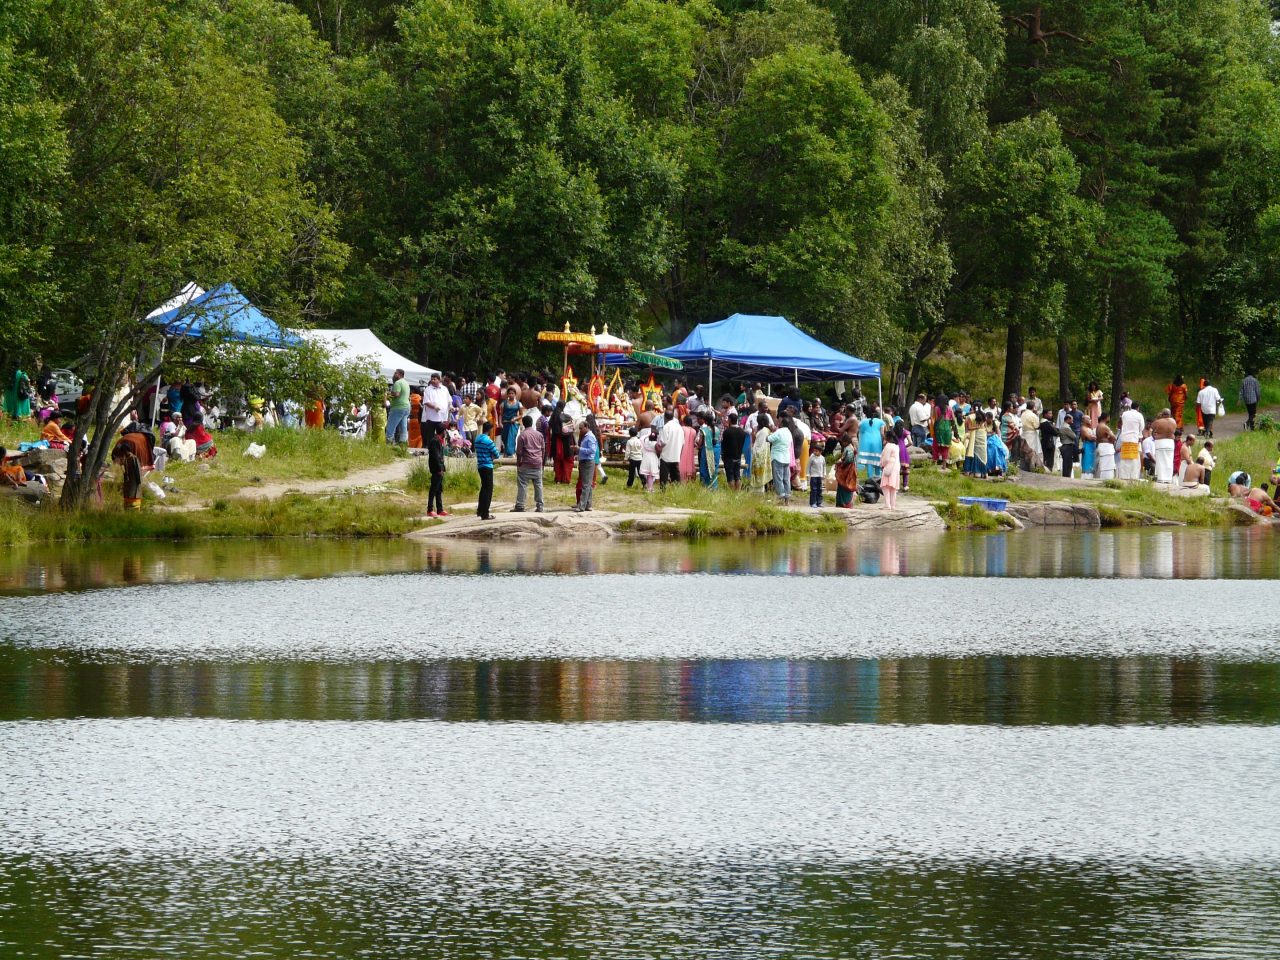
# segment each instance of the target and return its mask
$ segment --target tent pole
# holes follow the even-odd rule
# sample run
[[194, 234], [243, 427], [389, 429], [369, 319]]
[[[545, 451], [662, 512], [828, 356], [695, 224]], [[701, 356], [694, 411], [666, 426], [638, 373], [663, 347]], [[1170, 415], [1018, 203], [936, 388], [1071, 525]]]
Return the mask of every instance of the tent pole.
[[[160, 390], [162, 374], [157, 371], [156, 390], [153, 399], [153, 407], [151, 419], [151, 427], [153, 434], [156, 424], [160, 402], [159, 388]], [[162, 366], [164, 358], [167, 341], [167, 337], [162, 336], [162, 347], [160, 356], [159, 365]]]
[[708, 395], [705, 399], [706, 403], [714, 405], [714, 357], [708, 356], [709, 363], [708, 386], [707, 391]]
[[799, 386], [798, 373], [798, 368], [793, 368], [794, 380], [794, 384], [797, 390]]
[[877, 379], [879, 408], [883, 411], [882, 379], [878, 375]]

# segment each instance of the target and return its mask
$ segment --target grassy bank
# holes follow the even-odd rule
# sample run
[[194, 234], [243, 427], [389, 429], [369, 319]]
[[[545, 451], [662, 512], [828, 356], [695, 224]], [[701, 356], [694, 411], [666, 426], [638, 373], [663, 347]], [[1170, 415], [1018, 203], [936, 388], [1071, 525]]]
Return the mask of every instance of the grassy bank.
[[116, 506], [67, 512], [52, 508], [37, 509], [11, 500], [0, 501], [0, 546], [9, 547], [40, 543], [142, 540], [182, 541], [226, 537], [253, 538], [284, 537], [345, 537], [358, 538], [399, 536], [421, 525], [418, 505], [403, 498], [375, 495], [334, 497], [291, 495], [270, 501], [217, 500], [204, 510], [151, 509], [125, 511]]
[[[1123, 525], [1143, 516], [1197, 526], [1213, 526], [1232, 522], [1231, 514], [1209, 498], [1174, 497], [1145, 483], [1123, 484], [1116, 482], [1085, 489], [1044, 489], [1028, 487], [1015, 481], [1006, 482], [977, 480], [965, 477], [953, 470], [944, 472], [929, 466], [912, 469], [910, 480], [912, 494], [945, 504], [957, 501], [962, 497], [993, 497], [1016, 501], [1065, 501], [1092, 505], [1098, 508], [1106, 525]], [[1215, 490], [1220, 481], [1215, 470]], [[958, 523], [964, 519], [957, 515], [954, 519]], [[1222, 484], [1225, 494], [1225, 473]], [[944, 519], [953, 520], [944, 513]]]
[[[224, 430], [214, 438], [219, 451], [216, 458], [188, 463], [169, 463], [164, 475], [172, 478], [179, 493], [178, 502], [197, 500], [208, 502], [221, 497], [235, 496], [245, 489], [271, 484], [288, 484], [339, 479], [351, 473], [384, 465], [404, 456], [404, 452], [379, 440], [356, 440], [345, 438], [333, 430], [296, 430], [284, 428], [273, 428], [251, 433]], [[245, 451], [252, 442], [267, 447], [261, 459], [246, 456]]]

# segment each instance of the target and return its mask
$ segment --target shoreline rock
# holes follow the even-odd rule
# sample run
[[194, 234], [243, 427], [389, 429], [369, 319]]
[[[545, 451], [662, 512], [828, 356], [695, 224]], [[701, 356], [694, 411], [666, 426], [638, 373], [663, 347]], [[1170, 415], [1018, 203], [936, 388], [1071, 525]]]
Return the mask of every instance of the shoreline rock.
[[[490, 541], [494, 540], [599, 539], [655, 539], [681, 536], [680, 527], [692, 516], [707, 515], [705, 511], [669, 508], [657, 513], [637, 513], [596, 510], [582, 514], [563, 509], [545, 512], [497, 513], [491, 521], [468, 515], [457, 516], [407, 534], [408, 538], [421, 540], [452, 539]], [[881, 507], [855, 507], [851, 509], [823, 508], [823, 513], [843, 519], [850, 530], [884, 529], [943, 532], [947, 526], [930, 503], [901, 505], [898, 510], [889, 511]]]

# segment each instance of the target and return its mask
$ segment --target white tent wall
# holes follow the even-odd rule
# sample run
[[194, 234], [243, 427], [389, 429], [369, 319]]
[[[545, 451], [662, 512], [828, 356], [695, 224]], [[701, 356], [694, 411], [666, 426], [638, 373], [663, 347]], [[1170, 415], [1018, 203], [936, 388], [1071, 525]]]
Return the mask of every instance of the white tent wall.
[[326, 348], [337, 363], [355, 363], [366, 361], [377, 368], [382, 378], [389, 383], [396, 370], [404, 370], [406, 379], [413, 385], [425, 384], [432, 375], [441, 372], [412, 361], [389, 348], [369, 329], [312, 329], [294, 331], [300, 336], [309, 341], [318, 343]]

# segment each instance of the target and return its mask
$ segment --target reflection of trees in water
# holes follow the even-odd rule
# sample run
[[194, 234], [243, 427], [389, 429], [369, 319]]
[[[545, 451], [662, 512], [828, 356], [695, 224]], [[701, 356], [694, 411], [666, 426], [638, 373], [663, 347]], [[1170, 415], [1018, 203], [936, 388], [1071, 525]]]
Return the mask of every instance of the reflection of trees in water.
[[189, 544], [144, 543], [80, 545], [12, 551], [0, 559], [0, 591], [80, 590], [125, 584], [321, 577], [361, 572], [371, 574], [414, 572], [466, 575], [496, 573], [578, 575], [699, 573], [800, 575], [1159, 578], [1280, 577], [1280, 558], [1270, 529], [1247, 528], [1228, 530], [1204, 529], [1092, 531], [1031, 530], [1018, 533], [967, 534], [879, 531], [852, 532], [844, 537], [736, 539], [690, 543], [681, 540], [596, 542], [558, 541], [485, 544], [363, 540], [208, 541]]
[[59, 654], [9, 651], [0, 664], [0, 717], [190, 716], [259, 719], [546, 721], [684, 720], [702, 722], [1077, 724], [1280, 722], [1280, 664], [1234, 663], [1152, 657], [1126, 658], [1008, 657], [822, 660], [556, 661], [539, 660], [340, 663], [305, 662], [98, 664]]

